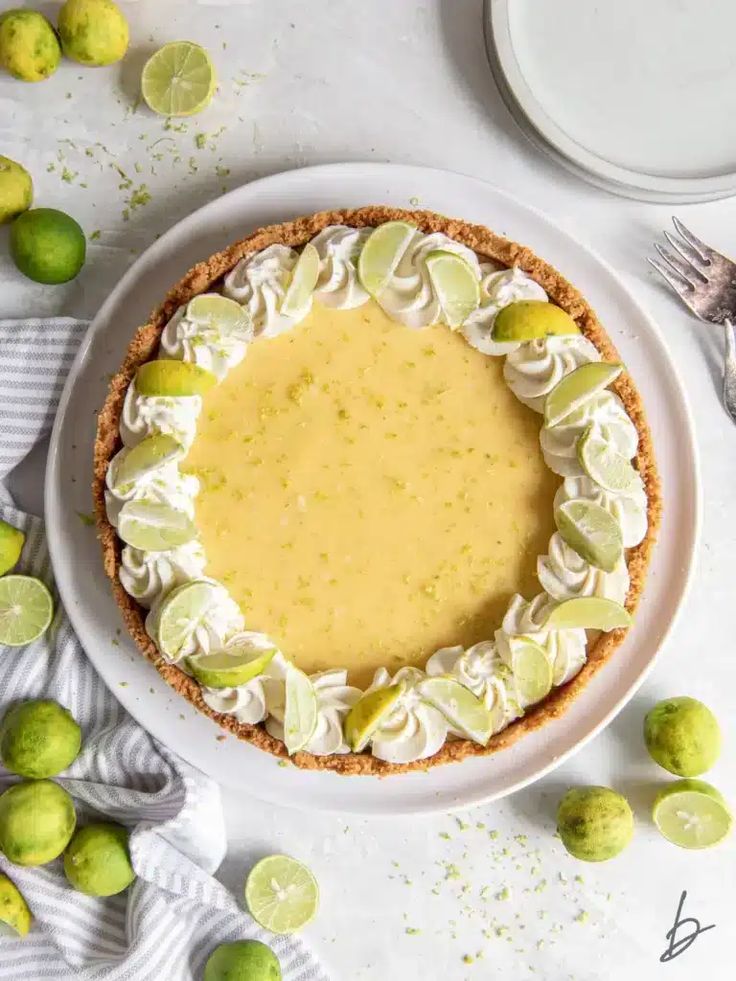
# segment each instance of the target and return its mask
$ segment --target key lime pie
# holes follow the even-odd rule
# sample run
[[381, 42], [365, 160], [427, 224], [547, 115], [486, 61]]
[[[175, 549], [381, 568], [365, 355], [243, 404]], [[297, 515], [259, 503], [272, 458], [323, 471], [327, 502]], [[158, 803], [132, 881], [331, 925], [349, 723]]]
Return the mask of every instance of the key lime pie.
[[134, 338], [99, 417], [93, 490], [106, 571], [136, 644], [177, 691], [228, 731], [298, 765], [353, 774], [399, 772], [495, 751], [559, 715], [622, 641], [639, 598], [659, 517], [660, 497], [650, 438], [638, 394], [606, 333], [581, 295], [535, 254], [480, 227], [426, 212], [373, 207], [321, 214], [262, 229], [192, 269]]

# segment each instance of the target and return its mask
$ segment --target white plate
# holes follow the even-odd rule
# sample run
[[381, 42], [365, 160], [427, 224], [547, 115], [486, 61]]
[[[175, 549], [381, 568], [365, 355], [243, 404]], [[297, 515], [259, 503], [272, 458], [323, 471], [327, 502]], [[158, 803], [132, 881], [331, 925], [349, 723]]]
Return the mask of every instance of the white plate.
[[597, 185], [626, 196], [666, 202], [690, 202], [716, 199], [736, 193], [736, 147], [728, 121], [736, 112], [736, 64], [733, 58], [733, 38], [736, 31], [736, 7], [731, 0], [618, 0], [614, 3], [592, 3], [588, 0], [556, 0], [555, 4], [529, 0], [485, 0], [484, 27], [490, 64], [505, 102], [527, 136], [566, 168]]
[[[345, 163], [293, 171], [256, 181], [210, 203], [168, 231], [131, 267], [98, 313], [69, 376], [53, 431], [46, 479], [45, 502], [50, 549], [61, 597], [88, 655], [119, 700], [153, 735], [219, 781], [239, 786], [266, 800], [307, 808], [377, 814], [446, 810], [502, 796], [540, 777], [585, 743], [611, 719], [638, 687], [670, 629], [688, 583], [699, 521], [699, 496], [692, 428], [684, 394], [658, 332], [606, 265], [541, 215], [480, 180], [437, 170], [379, 164]], [[279, 766], [274, 758], [231, 737], [217, 742], [221, 730], [168, 688], [151, 665], [140, 656], [124, 630], [103, 571], [94, 532], [77, 515], [90, 510], [91, 455], [95, 412], [103, 401], [109, 373], [118, 368], [133, 331], [190, 265], [260, 225], [323, 209], [379, 203], [407, 206], [417, 199], [423, 207], [484, 224], [534, 248], [582, 289], [602, 318], [641, 389], [654, 435], [668, 507], [637, 624], [612, 662], [600, 672], [565, 717], [496, 756], [383, 780], [305, 772]]]

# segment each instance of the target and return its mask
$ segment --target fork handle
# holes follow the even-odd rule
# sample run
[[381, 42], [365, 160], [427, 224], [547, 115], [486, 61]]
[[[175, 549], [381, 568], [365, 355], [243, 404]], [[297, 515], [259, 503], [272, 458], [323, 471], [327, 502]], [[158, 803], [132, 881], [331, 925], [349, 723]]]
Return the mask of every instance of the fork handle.
[[725, 318], [724, 323], [725, 353], [723, 389], [723, 399], [725, 408], [732, 420], [736, 423], [736, 328], [729, 318]]

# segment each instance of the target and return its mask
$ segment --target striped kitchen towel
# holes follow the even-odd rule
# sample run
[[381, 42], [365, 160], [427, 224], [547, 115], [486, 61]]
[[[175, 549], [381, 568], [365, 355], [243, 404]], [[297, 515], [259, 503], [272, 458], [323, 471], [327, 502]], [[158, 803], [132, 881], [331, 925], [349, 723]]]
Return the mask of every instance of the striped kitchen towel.
[[[285, 981], [327, 981], [327, 976], [298, 938], [273, 937], [261, 930], [213, 875], [224, 855], [226, 843], [219, 791], [215, 783], [152, 739], [123, 709], [95, 673], [58, 602], [41, 519], [17, 509], [4, 484], [9, 473], [50, 430], [64, 381], [88, 324], [70, 319], [48, 320], [0, 321], [0, 518], [25, 531], [27, 538], [17, 570], [43, 579], [55, 595], [56, 615], [46, 635], [24, 649], [0, 649], [0, 714], [15, 700], [43, 697], [54, 698], [69, 708], [84, 730], [84, 744], [80, 756], [58, 780], [74, 797], [80, 822], [105, 817], [126, 825], [131, 831], [130, 848], [137, 879], [125, 893], [108, 899], [90, 898], [72, 890], [65, 879], [60, 859], [39, 869], [14, 866], [0, 853], [0, 870], [12, 879], [27, 899], [35, 920], [31, 933], [24, 940], [0, 935], [0, 980], [31, 981], [74, 978], [86, 981], [200, 981], [208, 954], [221, 942], [247, 938], [259, 938], [273, 947], [281, 962]], [[0, 791], [18, 780], [0, 767]]]

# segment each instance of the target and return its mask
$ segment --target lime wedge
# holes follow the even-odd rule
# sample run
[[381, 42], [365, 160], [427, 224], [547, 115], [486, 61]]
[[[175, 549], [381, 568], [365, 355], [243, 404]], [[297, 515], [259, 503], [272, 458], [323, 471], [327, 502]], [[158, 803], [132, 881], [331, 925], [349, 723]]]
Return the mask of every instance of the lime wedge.
[[544, 300], [521, 300], [509, 304], [501, 309], [494, 318], [492, 334], [493, 340], [500, 342], [524, 342], [548, 336], [580, 334], [580, 330], [572, 317], [559, 307]]
[[195, 538], [197, 533], [193, 523], [186, 513], [160, 503], [144, 501], [128, 501], [123, 506], [119, 515], [117, 533], [126, 544], [143, 551], [164, 551], [184, 544]]
[[119, 490], [153, 472], [184, 456], [184, 451], [180, 443], [170, 435], [162, 434], [154, 434], [145, 438], [134, 447], [124, 451], [121, 457], [121, 462], [116, 471], [114, 489]]
[[25, 541], [25, 534], [20, 530], [12, 526], [4, 521], [0, 521], [0, 577], [12, 569], [18, 561]]
[[148, 397], [181, 397], [203, 395], [217, 384], [217, 377], [211, 372], [194, 363], [175, 360], [162, 359], [143, 364], [136, 370], [135, 387], [139, 394]]
[[610, 599], [599, 597], [578, 597], [563, 602], [553, 608], [543, 626], [543, 630], [587, 629], [608, 632], [615, 629], [629, 627], [633, 621], [630, 615], [624, 607]]
[[369, 294], [376, 297], [386, 285], [396, 269], [417, 230], [414, 226], [398, 221], [393, 221], [378, 226], [368, 237], [359, 256], [357, 267], [360, 281]]
[[545, 697], [552, 688], [553, 668], [544, 651], [539, 645], [525, 637], [510, 637], [509, 644], [511, 659], [511, 666], [521, 706], [525, 707], [535, 704]]
[[480, 286], [473, 269], [462, 257], [453, 253], [438, 250], [429, 253], [426, 259], [428, 273], [448, 325], [453, 329], [460, 327], [471, 313], [480, 305]]
[[299, 315], [306, 305], [317, 284], [320, 268], [320, 258], [317, 250], [312, 244], [307, 244], [302, 251], [294, 268], [289, 286], [283, 300], [280, 312], [284, 315], [293, 317]]
[[287, 672], [285, 684], [284, 742], [290, 755], [304, 748], [312, 736], [317, 725], [317, 698], [314, 686], [306, 674], [292, 665]]
[[616, 379], [623, 369], [623, 365], [604, 362], [591, 362], [580, 366], [562, 378], [558, 384], [553, 388], [547, 397], [544, 408], [545, 425], [549, 427], [556, 425], [590, 398], [604, 389]]
[[476, 695], [453, 678], [439, 676], [425, 680], [419, 685], [419, 692], [424, 699], [440, 711], [452, 726], [473, 741], [485, 746], [490, 738], [493, 729], [491, 713]]
[[141, 79], [141, 87], [144, 100], [153, 111], [163, 116], [189, 116], [197, 113], [206, 107], [212, 99], [216, 85], [215, 69], [206, 51], [200, 45], [186, 41], [175, 41], [165, 45], [151, 56], [144, 66]]
[[0, 645], [15, 647], [24, 646], [39, 638], [48, 628], [53, 616], [53, 603], [51, 595], [44, 583], [33, 577], [21, 575], [8, 575], [0, 578]]
[[627, 494], [633, 493], [640, 484], [639, 474], [627, 458], [618, 452], [611, 443], [603, 439], [597, 432], [595, 427], [592, 423], [580, 437], [577, 444], [577, 454], [579, 462], [586, 475], [606, 490], [615, 493]]
[[361, 752], [368, 743], [373, 735], [386, 720], [391, 713], [396, 703], [405, 690], [404, 685], [399, 683], [369, 693], [362, 696], [349, 712], [344, 722], [344, 733], [346, 741], [353, 752]]
[[31, 913], [25, 899], [11, 880], [0, 872], [0, 923], [4, 923], [16, 934], [21, 937], [26, 936], [29, 931], [32, 919]]
[[245, 684], [262, 673], [274, 657], [276, 649], [266, 650], [243, 644], [209, 654], [194, 655], [188, 658], [187, 663], [195, 678], [202, 684], [213, 689], [234, 688]]
[[566, 543], [572, 548], [588, 563], [607, 572], [612, 572], [620, 561], [623, 554], [623, 538], [621, 528], [612, 515], [600, 505], [584, 499], [577, 500], [573, 499], [562, 504], [555, 510], [555, 520], [560, 534]]
[[245, 900], [249, 912], [262, 927], [278, 934], [291, 934], [300, 929], [314, 918], [319, 904], [319, 891], [316, 879], [308, 868], [293, 858], [283, 855], [274, 855], [261, 859], [251, 870], [245, 883]]
[[217, 584], [204, 580], [193, 580], [174, 589], [163, 601], [158, 612], [157, 635], [158, 645], [162, 653], [173, 660], [177, 660], [181, 655], [182, 650], [198, 626], [218, 599], [220, 589]]
[[214, 328], [224, 328], [229, 331], [248, 326], [248, 313], [240, 304], [233, 300], [216, 293], [200, 294], [193, 298], [187, 306], [186, 312], [188, 317], [196, 322], [206, 324]]
[[659, 792], [655, 800], [652, 815], [655, 824], [664, 837], [681, 848], [698, 849], [710, 847], [722, 841], [730, 832], [733, 820], [724, 798], [713, 786], [704, 781], [695, 779], [683, 779], [668, 785]]

